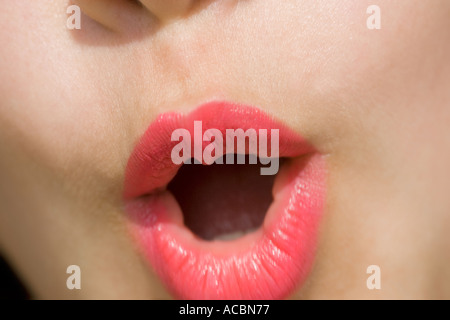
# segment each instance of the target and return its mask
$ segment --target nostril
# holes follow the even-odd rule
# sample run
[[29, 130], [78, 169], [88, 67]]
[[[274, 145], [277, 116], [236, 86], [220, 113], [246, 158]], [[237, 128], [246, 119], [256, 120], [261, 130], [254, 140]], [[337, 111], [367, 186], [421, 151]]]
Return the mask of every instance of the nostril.
[[137, 23], [143, 23], [147, 24], [152, 22], [153, 17], [145, 10], [143, 10], [143, 4], [137, 0], [72, 0], [72, 3], [79, 6], [82, 12], [91, 19], [110, 30], [115, 31], [130, 30], [130, 28], [139, 27]]
[[144, 6], [156, 17], [162, 22], [166, 22], [178, 17], [186, 15], [190, 10], [193, 6], [194, 0], [138, 0]]

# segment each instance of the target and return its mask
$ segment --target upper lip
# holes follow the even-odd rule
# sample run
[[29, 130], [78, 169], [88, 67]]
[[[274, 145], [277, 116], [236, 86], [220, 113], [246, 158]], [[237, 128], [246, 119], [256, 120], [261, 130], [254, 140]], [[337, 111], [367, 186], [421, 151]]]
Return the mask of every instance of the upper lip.
[[[183, 128], [189, 130], [193, 136], [193, 120], [201, 120], [203, 124], [203, 129], [215, 128], [221, 131], [224, 136], [226, 129], [241, 129], [246, 130], [250, 128], [255, 129], [280, 129], [280, 136], [279, 157], [295, 157], [314, 152], [314, 147], [289, 128], [258, 109], [225, 102], [212, 102], [205, 104], [186, 115], [178, 113], [166, 113], [158, 117], [149, 127], [135, 148], [128, 162], [125, 181], [124, 198], [129, 199], [151, 193], [165, 187], [175, 175], [180, 166], [173, 163], [171, 159], [171, 150], [178, 142], [171, 142], [171, 134], [176, 129]], [[204, 142], [203, 148], [208, 143]]]

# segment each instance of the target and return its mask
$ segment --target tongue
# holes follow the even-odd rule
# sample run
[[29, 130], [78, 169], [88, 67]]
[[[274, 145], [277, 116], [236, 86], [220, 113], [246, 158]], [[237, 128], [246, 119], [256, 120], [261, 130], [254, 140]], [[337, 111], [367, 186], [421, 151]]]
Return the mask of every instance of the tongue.
[[185, 225], [196, 235], [206, 240], [232, 240], [256, 229], [261, 226], [267, 211], [272, 201], [272, 188], [275, 176], [260, 176], [260, 164], [255, 165], [245, 164], [215, 164], [208, 166], [196, 164], [182, 166], [177, 174], [168, 187], [177, 200], [183, 212]]

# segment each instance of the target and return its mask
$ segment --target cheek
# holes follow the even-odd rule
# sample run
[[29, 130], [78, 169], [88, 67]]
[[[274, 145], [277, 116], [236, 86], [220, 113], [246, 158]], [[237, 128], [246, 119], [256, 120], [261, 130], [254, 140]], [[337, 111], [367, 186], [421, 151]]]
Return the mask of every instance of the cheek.
[[107, 103], [105, 86], [97, 84], [86, 76], [96, 64], [86, 60], [85, 48], [81, 48], [75, 45], [70, 34], [65, 27], [67, 17], [64, 6], [52, 3], [42, 4], [18, 1], [16, 5], [3, 5], [0, 14], [1, 27], [0, 38], [3, 44], [0, 49], [0, 94], [2, 98], [0, 112], [0, 134], [22, 151], [24, 156], [31, 158], [40, 165], [50, 168], [53, 172], [67, 178], [72, 177], [78, 180], [83, 177], [73, 177], [80, 168], [100, 178], [116, 176], [115, 167], [122, 165], [114, 156], [114, 148], [121, 150], [121, 145], [115, 142], [115, 133], [120, 131], [113, 127], [115, 113], [110, 111], [115, 107]]
[[[266, 33], [277, 46], [272, 46], [278, 72], [282, 74], [284, 81], [279, 91], [294, 105], [312, 106], [314, 112], [309, 120], [317, 124], [312, 127], [321, 128], [319, 135], [331, 137], [323, 151], [327, 152], [338, 146], [334, 143], [353, 140], [365, 132], [368, 137], [379, 134], [378, 138], [387, 140], [402, 127], [410, 134], [420, 132], [423, 128], [413, 128], [403, 123], [416, 123], [419, 115], [429, 127], [436, 121], [430, 117], [430, 111], [417, 101], [429, 101], [431, 91], [444, 92], [448, 81], [449, 69], [447, 61], [450, 52], [449, 29], [450, 2], [437, 0], [433, 4], [420, 1], [396, 2], [382, 0], [377, 2], [380, 9], [381, 30], [371, 30], [366, 25], [372, 15], [366, 12], [372, 1], [321, 1], [292, 14], [304, 18], [300, 20], [291, 19], [291, 24], [297, 26], [290, 31]], [[286, 40], [275, 39], [277, 34], [286, 34]], [[434, 103], [438, 112], [440, 103]]]

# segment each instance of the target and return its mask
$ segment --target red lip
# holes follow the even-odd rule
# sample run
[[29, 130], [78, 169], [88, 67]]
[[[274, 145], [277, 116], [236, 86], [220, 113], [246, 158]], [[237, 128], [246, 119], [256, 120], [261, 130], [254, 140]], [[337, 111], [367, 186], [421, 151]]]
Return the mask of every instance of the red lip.
[[[286, 126], [256, 108], [223, 102], [211, 102], [200, 107], [187, 115], [172, 113], [163, 114], [148, 128], [131, 155], [126, 171], [124, 198], [132, 232], [152, 267], [175, 297], [185, 299], [284, 299], [303, 283], [313, 264], [317, 239], [317, 233], [325, 198], [325, 161], [310, 144]], [[259, 229], [241, 238], [231, 241], [205, 241], [193, 234], [184, 224], [181, 208], [167, 187], [180, 167], [172, 162], [171, 151], [178, 142], [171, 142], [171, 134], [175, 129], [184, 128], [193, 133], [193, 121], [202, 121], [204, 130], [215, 127], [225, 135], [226, 129], [239, 129], [279, 129], [280, 157], [290, 158], [281, 168], [275, 180], [272, 192], [274, 198]], [[203, 150], [208, 143], [203, 143]]]

